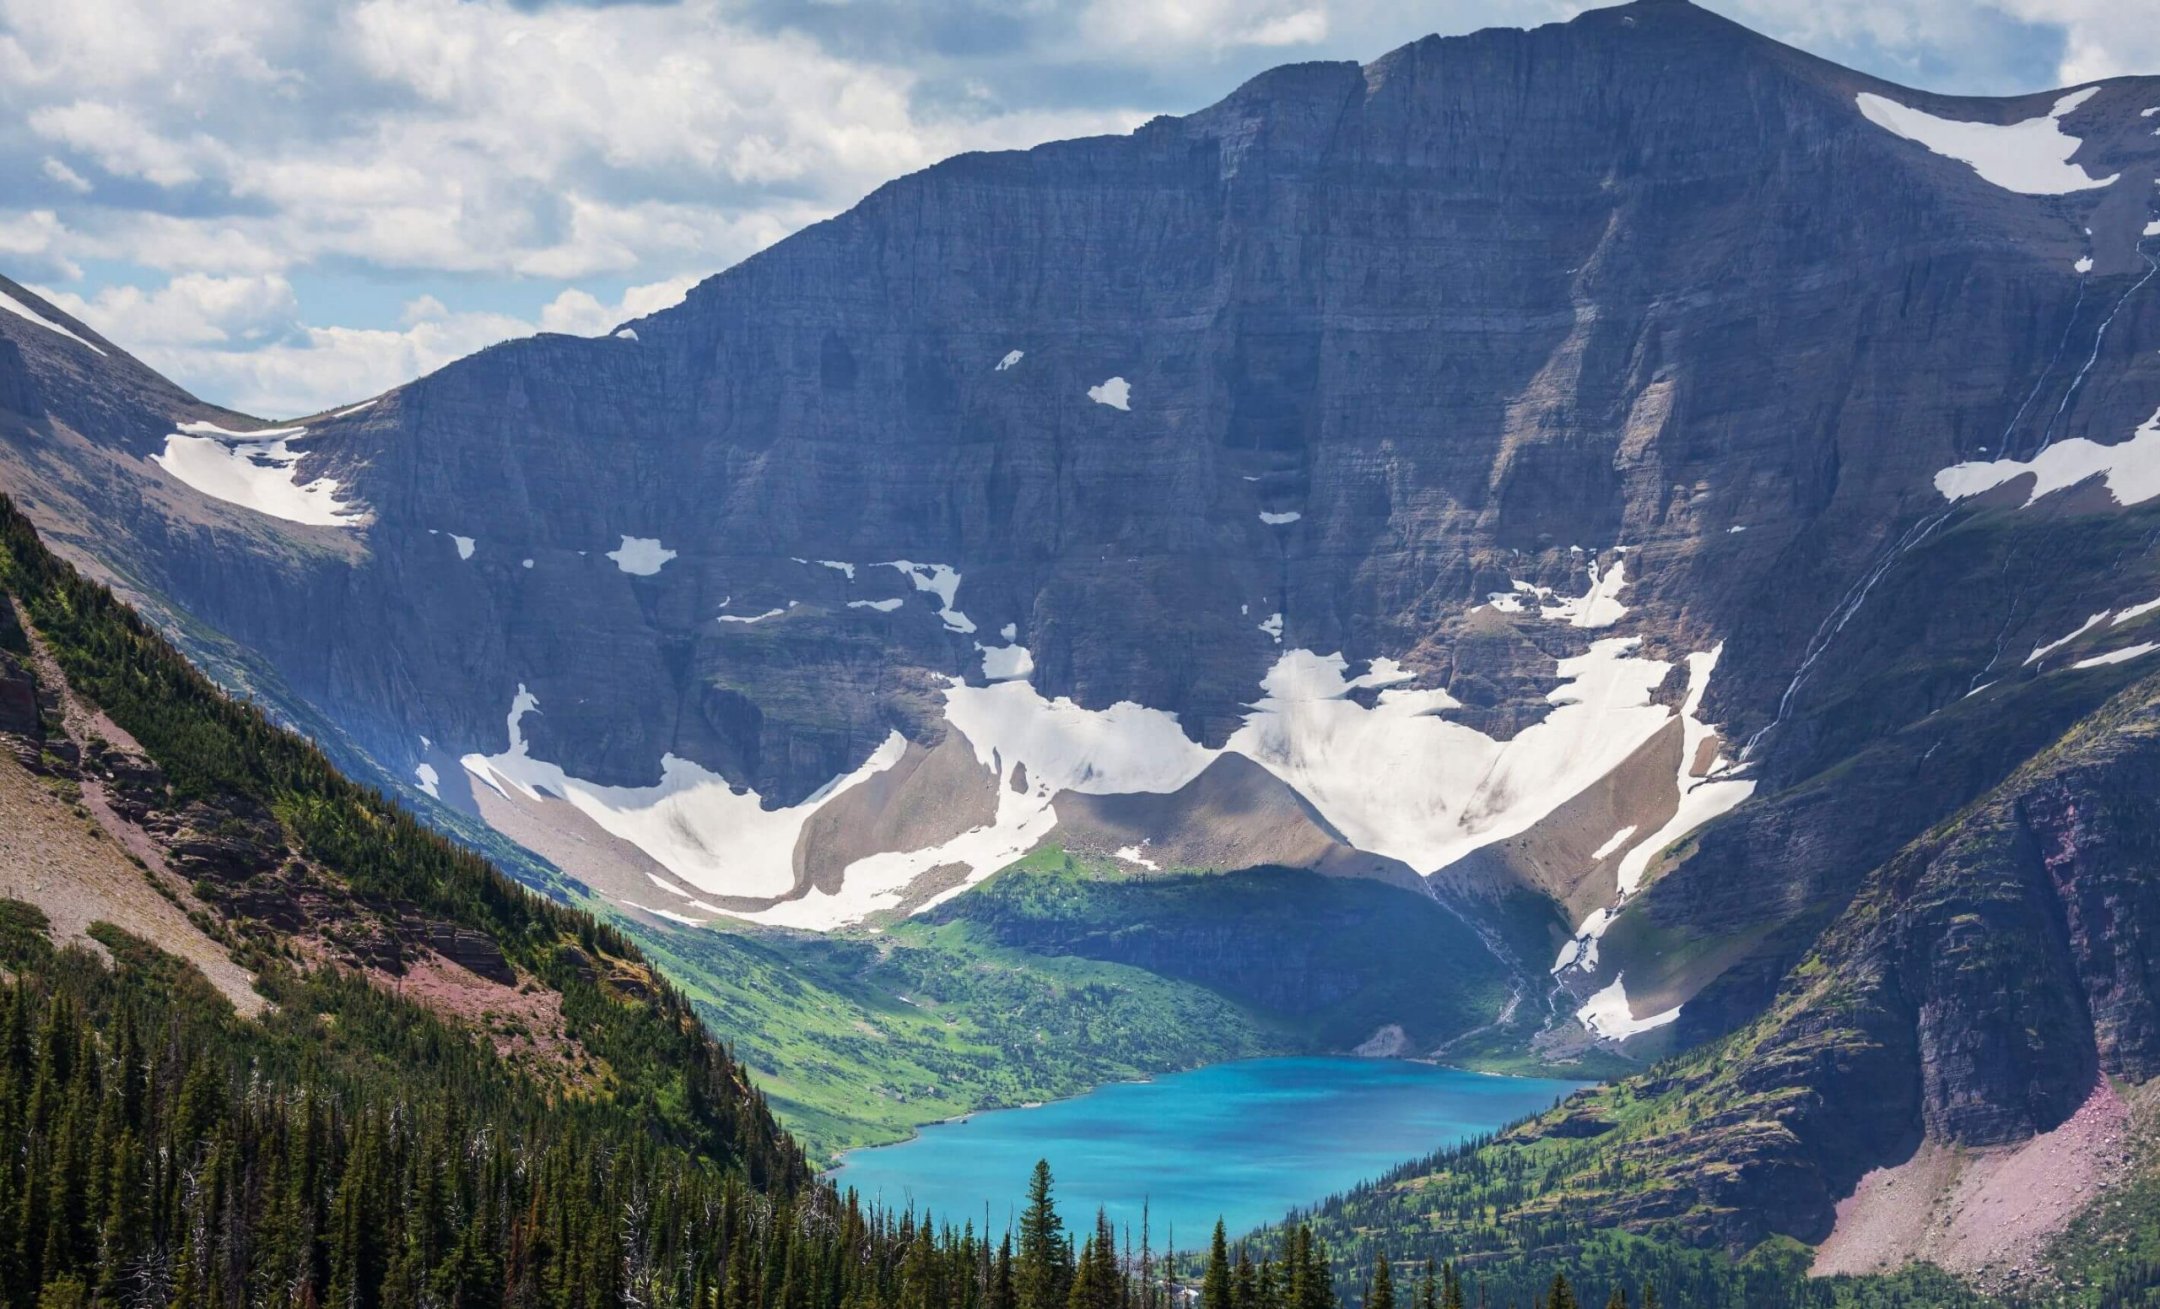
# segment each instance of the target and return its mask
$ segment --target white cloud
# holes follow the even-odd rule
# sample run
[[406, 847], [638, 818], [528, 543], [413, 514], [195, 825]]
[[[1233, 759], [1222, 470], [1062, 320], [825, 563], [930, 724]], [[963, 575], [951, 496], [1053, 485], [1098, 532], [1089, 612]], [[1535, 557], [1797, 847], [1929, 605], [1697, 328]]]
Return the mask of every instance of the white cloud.
[[43, 160], [42, 169], [46, 176], [79, 194], [87, 193], [93, 189], [91, 184], [77, 173], [64, 162], [56, 158], [48, 157]]
[[630, 288], [613, 304], [605, 304], [588, 292], [574, 288], [564, 291], [542, 309], [539, 320], [540, 330], [583, 336], [598, 336], [631, 319], [642, 317], [679, 304], [698, 278], [688, 275], [648, 285]]
[[108, 287], [87, 298], [60, 288], [37, 287], [39, 294], [189, 387], [215, 395], [244, 412], [283, 418], [325, 411], [382, 393], [492, 344], [545, 331], [597, 337], [621, 323], [679, 303], [696, 279], [686, 276], [630, 288], [610, 303], [580, 288], [565, 289], [539, 311], [536, 323], [510, 314], [454, 311], [430, 295], [403, 304], [396, 327], [375, 329], [309, 325], [289, 281], [278, 273], [221, 277], [195, 274], [176, 277], [154, 292], [131, 286]]
[[1329, 7], [1325, 0], [1099, 0], [1090, 0], [1081, 18], [1080, 30], [1093, 43], [1120, 52], [1142, 52], [1146, 58], [1172, 58], [1195, 50], [1216, 51], [1242, 46], [1275, 48], [1314, 44], [1326, 38], [1329, 28]]
[[2026, 22], [2061, 25], [2067, 36], [2057, 78], [2064, 84], [2160, 71], [2160, 5], [2151, 0], [2002, 0], [2005, 10]]

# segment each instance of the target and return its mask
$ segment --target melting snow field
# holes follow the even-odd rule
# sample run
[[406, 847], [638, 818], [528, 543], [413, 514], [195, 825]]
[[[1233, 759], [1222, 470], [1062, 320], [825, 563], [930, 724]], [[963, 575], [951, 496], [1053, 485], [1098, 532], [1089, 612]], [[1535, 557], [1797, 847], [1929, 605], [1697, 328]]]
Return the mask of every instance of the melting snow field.
[[1525, 614], [1534, 605], [1540, 617], [1548, 621], [1562, 621], [1581, 629], [1601, 629], [1613, 626], [1629, 612], [1629, 607], [1619, 600], [1619, 593], [1627, 584], [1625, 557], [1616, 560], [1610, 569], [1602, 571], [1594, 559], [1585, 565], [1590, 585], [1584, 595], [1573, 597], [1559, 597], [1553, 588], [1540, 586], [1520, 579], [1512, 579], [1513, 592], [1495, 592], [1487, 595], [1487, 604], [1498, 612], [1509, 614]]
[[796, 806], [767, 810], [754, 790], [737, 790], [719, 776], [672, 754], [663, 755], [661, 782], [651, 787], [608, 787], [568, 776], [560, 766], [533, 758], [521, 727], [525, 715], [541, 711], [538, 699], [521, 684], [508, 716], [509, 750], [497, 755], [468, 754], [460, 762], [473, 777], [507, 797], [514, 791], [531, 799], [552, 796], [566, 801], [606, 831], [638, 847], [676, 877], [703, 890], [734, 896], [765, 897], [783, 895], [793, 886], [793, 853], [804, 822], [826, 801], [899, 762], [906, 741], [895, 732], [853, 772], [835, 780]]
[[606, 553], [606, 557], [614, 561], [623, 573], [641, 576], [656, 575], [666, 563], [678, 557], [676, 551], [664, 549], [659, 539], [622, 535], [620, 548]]
[[2032, 195], [2058, 195], [2111, 185], [2120, 174], [2097, 180], [2082, 167], [2068, 162], [2082, 144], [2081, 138], [2063, 132], [2060, 121], [2097, 94], [2100, 88], [2094, 87], [2062, 96], [2047, 115], [2007, 126], [1945, 119], [1871, 93], [1859, 93], [1856, 105], [1868, 120], [1894, 134], [1920, 144], [1935, 153], [1970, 165], [1984, 180], [2007, 190]]
[[2126, 442], [2104, 446], [2082, 437], [2055, 442], [2029, 460], [1967, 461], [1942, 470], [1933, 477], [1936, 490], [1948, 500], [1954, 501], [1978, 495], [2022, 477], [2033, 476], [2034, 482], [2020, 506], [2101, 475], [2117, 504], [2128, 507], [2160, 496], [2160, 412], [2156, 412]]
[[1681, 1011], [1680, 1005], [1640, 1020], [1632, 1016], [1622, 979], [1617, 976], [1612, 983], [1592, 996], [1575, 1014], [1586, 1029], [1605, 1039], [1619, 1040], [1664, 1026], [1676, 1020]]
[[2103, 611], [2093, 615], [2076, 629], [2062, 637], [2034, 648], [2024, 661], [2024, 665], [2029, 666], [2082, 636], [2108, 619], [2113, 611]]
[[[1650, 698], [1671, 672], [1671, 664], [1637, 655], [1637, 638], [1604, 638], [1580, 656], [1560, 661], [1548, 717], [1501, 742], [1438, 714], [1457, 705], [1443, 690], [1408, 688], [1413, 672], [1385, 658], [1355, 677], [1342, 657], [1293, 648], [1278, 657], [1244, 723], [1218, 751], [1191, 741], [1175, 714], [1124, 701], [1099, 710], [1043, 695], [1023, 677], [1024, 646], [980, 647], [991, 684], [971, 687], [956, 679], [945, 690], [945, 719], [998, 782], [995, 819], [930, 848], [870, 855], [848, 865], [838, 892], [816, 891], [740, 917], [767, 924], [817, 929], [840, 926], [898, 906], [911, 885], [932, 869], [958, 865], [964, 874], [930, 903], [955, 895], [1033, 849], [1057, 824], [1054, 797], [1064, 791], [1101, 795], [1176, 792], [1224, 754], [1243, 754], [1297, 790], [1357, 847], [1431, 872], [1490, 842], [1519, 834], [1612, 770], [1673, 718]], [[462, 760], [468, 771], [495, 790], [564, 798], [604, 829], [636, 845], [689, 885], [730, 896], [779, 896], [792, 888], [794, 844], [808, 816], [829, 798], [896, 763], [905, 744], [897, 733], [858, 769], [796, 806], [774, 810], [689, 761], [665, 755], [659, 786], [610, 788], [567, 776], [559, 766], [532, 758], [519, 724], [539, 703], [522, 688], [508, 718], [510, 749]], [[1754, 783], [1682, 778], [1681, 813], [1637, 850], [1658, 848], [1740, 802]], [[1712, 730], [1694, 719], [1716, 652], [1689, 657], [1690, 688], [1682, 710], [1689, 755]], [[1634, 834], [1629, 828], [1605, 843], [1608, 855]], [[1372, 692], [1369, 708], [1353, 692]]]
[[[1652, 696], [1673, 671], [1671, 663], [1641, 656], [1639, 637], [1605, 637], [1554, 666], [1560, 680], [1545, 718], [1502, 742], [1442, 715], [1460, 705], [1443, 690], [1411, 688], [1416, 673], [1385, 657], [1355, 675], [1343, 656], [1289, 648], [1277, 657], [1243, 723], [1218, 750], [1192, 741], [1175, 714], [1126, 701], [1099, 710], [1044, 696], [1030, 683], [1034, 659], [1008, 622], [1000, 646], [976, 643], [986, 686], [952, 679], [944, 692], [946, 721], [995, 780], [997, 806], [993, 820], [926, 849], [871, 854], [848, 865], [835, 892], [816, 891], [738, 917], [775, 925], [827, 930], [899, 907], [917, 880], [934, 869], [960, 869], [922, 909], [959, 893], [1035, 848], [1058, 823], [1053, 799], [1062, 792], [1104, 795], [1176, 792], [1225, 754], [1242, 754], [1294, 788], [1354, 846], [1429, 873], [1493, 841], [1519, 835], [1612, 771], [1674, 719]], [[589, 783], [531, 756], [520, 723], [539, 703], [522, 686], [508, 718], [509, 750], [461, 761], [476, 778], [502, 793], [560, 797], [697, 889], [733, 896], [775, 898], [793, 890], [795, 843], [808, 816], [829, 798], [896, 764], [905, 743], [896, 733], [859, 768], [797, 805], [775, 810], [686, 759], [664, 755], [658, 786], [623, 788]], [[1682, 768], [1676, 817], [1623, 858], [1622, 886], [1632, 892], [1655, 851], [1740, 802], [1755, 784], [1690, 778]], [[1608, 627], [1627, 611], [1616, 597], [1627, 581], [1624, 559], [1603, 572], [1589, 564], [1590, 591], [1566, 600], [1528, 586], [1504, 599], [1537, 599], [1540, 617], [1588, 628]], [[955, 605], [963, 574], [949, 564], [884, 561], [937, 603], [948, 631], [973, 634], [977, 625]], [[1688, 656], [1689, 683], [1682, 707], [1684, 759], [1694, 759], [1713, 730], [1696, 718], [1717, 652]], [[1596, 857], [1615, 854], [1637, 835], [1633, 826], [1612, 835]], [[776, 607], [758, 615], [720, 615], [721, 623], [757, 623], [787, 612]], [[891, 613], [900, 599], [849, 601], [850, 606]], [[1570, 954], [1594, 967], [1595, 931]], [[1275, 612], [1258, 626], [1279, 644], [1284, 618]], [[1146, 866], [1137, 849], [1119, 857]]]
[[[1590, 973], [1598, 968], [1599, 940], [1641, 885], [1651, 860], [1672, 844], [1739, 805], [1756, 790], [1754, 780], [1715, 778], [1727, 766], [1722, 758], [1712, 761], [1709, 778], [1694, 777], [1689, 770], [1717, 729], [1700, 719], [1700, 708], [1723, 645], [1687, 656], [1688, 686], [1681, 705], [1682, 749], [1675, 779], [1677, 802], [1673, 816], [1658, 830], [1631, 845], [1638, 829], [1632, 824], [1615, 833], [1591, 855], [1598, 862], [1625, 848], [1617, 873], [1617, 894], [1614, 902], [1591, 913], [1576, 930], [1576, 937], [1562, 948], [1552, 971], [1557, 974], [1574, 967]], [[1601, 1028], [1585, 1018], [1585, 1026], [1601, 1035], [1613, 1035], [1612, 998], [1616, 994], [1624, 1017], [1626, 1000], [1617, 980], [1584, 1007], [1607, 1026]], [[1677, 1009], [1644, 1024], [1654, 1026], [1677, 1015]]]
[[908, 576], [917, 590], [937, 597], [940, 602], [939, 616], [948, 630], [969, 635], [976, 631], [976, 626], [966, 615], [955, 608], [955, 599], [963, 576], [950, 565], [934, 563], [918, 563], [906, 560], [894, 560], [876, 566], [895, 568]]
[[13, 297], [0, 291], [0, 311], [5, 311], [85, 347], [102, 357], [107, 353], [61, 324], [45, 317]]
[[[1689, 770], [1703, 743], [1715, 733], [1714, 727], [1699, 720], [1700, 707], [1722, 649], [1722, 643], [1710, 651], [1687, 655], [1689, 682], [1682, 706], [1683, 744], [1676, 780], [1680, 800], [1674, 816], [1662, 827], [1627, 852], [1617, 873], [1621, 896], [1632, 895], [1638, 888], [1652, 858], [1665, 848], [1746, 800], [1756, 788], [1754, 780], [1707, 780], [1691, 777]], [[1708, 769], [1714, 776], [1724, 765], [1719, 759]]]
[[[1483, 845], [1519, 834], [1623, 761], [1671, 718], [1670, 711], [1649, 699], [1671, 670], [1668, 663], [1635, 656], [1638, 638], [1607, 638], [1557, 666], [1564, 683], [1547, 696], [1554, 709], [1504, 743], [1438, 714], [1458, 705], [1445, 691], [1402, 688], [1412, 674], [1384, 659], [1363, 676], [1349, 679], [1343, 658], [1296, 649], [1284, 653], [1263, 683], [1264, 696], [1224, 748], [1248, 756], [1300, 792], [1354, 845], [1429, 873]], [[1382, 688], [1369, 709], [1349, 696], [1360, 688]]]
[[2141, 657], [2160, 648], [2160, 643], [2141, 643], [2077, 661], [2070, 666], [2073, 670], [2118, 664]]
[[323, 477], [304, 485], [297, 483], [297, 466], [303, 455], [290, 444], [306, 435], [305, 427], [291, 427], [239, 434], [205, 422], [195, 422], [166, 437], [165, 449], [151, 460], [174, 478], [204, 495], [282, 520], [317, 526], [350, 526], [361, 516], [359, 510], [337, 499], [338, 481]]

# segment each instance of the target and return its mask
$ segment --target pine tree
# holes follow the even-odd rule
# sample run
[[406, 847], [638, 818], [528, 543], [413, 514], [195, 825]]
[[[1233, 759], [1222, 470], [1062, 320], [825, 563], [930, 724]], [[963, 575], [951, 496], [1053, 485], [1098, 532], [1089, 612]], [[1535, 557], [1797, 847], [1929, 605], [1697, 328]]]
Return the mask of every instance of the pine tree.
[[1246, 1246], [1241, 1242], [1238, 1249], [1232, 1277], [1231, 1298], [1234, 1309], [1259, 1309], [1259, 1294], [1257, 1273]]
[[1224, 1223], [1219, 1219], [1214, 1228], [1203, 1284], [1201, 1309], [1234, 1309], [1232, 1286], [1232, 1273], [1228, 1254]]
[[1028, 1204], [1021, 1217], [1016, 1283], [1018, 1309], [1063, 1309], [1071, 1260], [1062, 1222], [1054, 1205], [1052, 1176], [1047, 1160], [1037, 1160], [1028, 1188]]
[[997, 1256], [984, 1309], [1017, 1309], [1012, 1240], [1009, 1231], [1004, 1238]]
[[1367, 1300], [1367, 1309], [1395, 1309], [1395, 1296], [1391, 1267], [1383, 1251], [1376, 1256], [1371, 1291]]

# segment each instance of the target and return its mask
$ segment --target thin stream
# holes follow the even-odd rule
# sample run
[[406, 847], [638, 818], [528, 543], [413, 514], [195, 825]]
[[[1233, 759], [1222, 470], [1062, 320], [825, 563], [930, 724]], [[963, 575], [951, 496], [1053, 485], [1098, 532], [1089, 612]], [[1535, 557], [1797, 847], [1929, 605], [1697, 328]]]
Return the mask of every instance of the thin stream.
[[[1916, 524], [1891, 548], [1884, 558], [1854, 585], [1817, 630], [1795, 674], [1781, 697], [1774, 719], [1750, 736], [1740, 752], [1740, 761], [1747, 762], [1760, 742], [1788, 719], [1796, 695], [1824, 653], [1864, 605], [1872, 591], [1902, 557], [1922, 543], [1956, 511], [1954, 500], [1940, 512]], [[2096, 363], [2109, 329], [2131, 297], [2160, 274], [2160, 262], [2147, 252], [2142, 238], [2136, 249], [2148, 264], [2148, 272], [2124, 292], [2097, 330], [2092, 351], [2051, 418], [2035, 456], [2049, 447], [2055, 428]], [[2013, 420], [1999, 448], [2008, 452], [2010, 436], [2063, 353], [2061, 345]], [[2086, 282], [2080, 278], [2078, 304], [2082, 304]], [[2070, 325], [2074, 328], [2077, 313], [2074, 307]]]

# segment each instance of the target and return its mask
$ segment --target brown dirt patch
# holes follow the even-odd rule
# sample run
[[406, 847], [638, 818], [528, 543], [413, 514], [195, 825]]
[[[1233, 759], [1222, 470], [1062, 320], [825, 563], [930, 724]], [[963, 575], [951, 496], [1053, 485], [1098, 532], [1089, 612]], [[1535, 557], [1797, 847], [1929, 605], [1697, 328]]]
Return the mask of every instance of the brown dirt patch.
[[[261, 1014], [266, 1002], [254, 989], [252, 975], [235, 963], [224, 947], [194, 924], [183, 909], [153, 886], [153, 874], [136, 865], [91, 807], [88, 793], [79, 811], [7, 755], [0, 752], [0, 895], [33, 903], [47, 914], [56, 943], [80, 942], [104, 952], [86, 933], [92, 923], [108, 922], [194, 964], [244, 1017]], [[166, 887], [185, 904], [186, 892], [167, 880]], [[135, 831], [115, 818], [118, 831]]]

